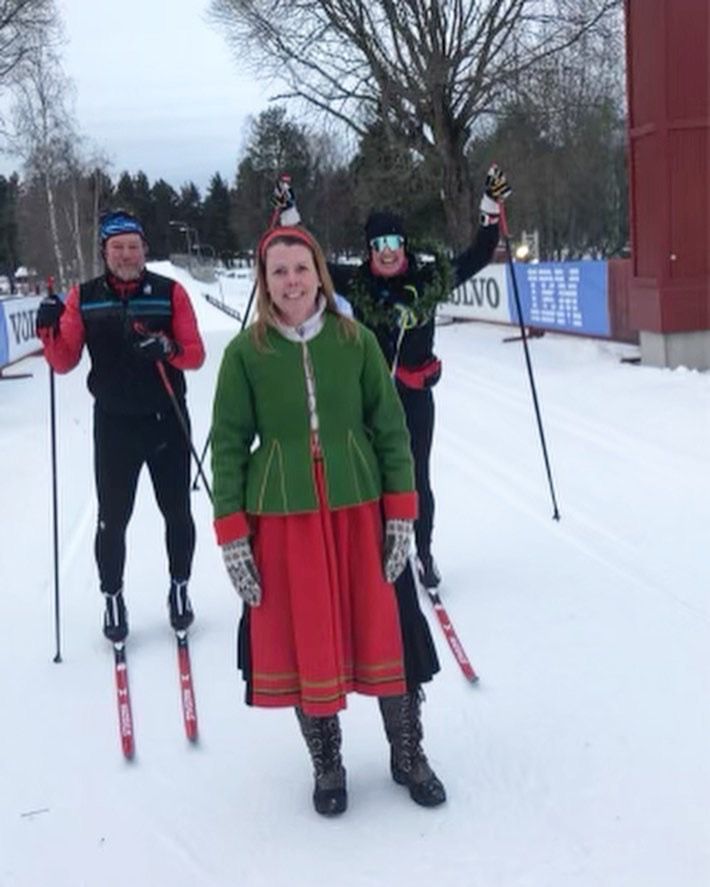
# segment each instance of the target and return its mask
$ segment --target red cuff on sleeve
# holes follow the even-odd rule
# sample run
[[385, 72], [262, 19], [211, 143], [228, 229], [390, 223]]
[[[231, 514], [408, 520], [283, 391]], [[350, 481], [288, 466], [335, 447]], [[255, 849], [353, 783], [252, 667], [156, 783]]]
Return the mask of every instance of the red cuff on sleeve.
[[218, 544], [222, 545], [226, 543], [249, 535], [250, 531], [246, 516], [244, 512], [237, 512], [214, 519], [214, 527]]
[[385, 519], [416, 519], [418, 512], [418, 494], [414, 491], [413, 492], [397, 493], [385, 493], [382, 497]]

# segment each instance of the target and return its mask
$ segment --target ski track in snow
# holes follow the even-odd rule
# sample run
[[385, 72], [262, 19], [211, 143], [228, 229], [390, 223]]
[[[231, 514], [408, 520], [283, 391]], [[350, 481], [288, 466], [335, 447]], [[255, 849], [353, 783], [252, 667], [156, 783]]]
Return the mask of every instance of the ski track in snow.
[[[582, 441], [635, 463], [642, 462], [650, 471], [662, 473], [675, 484], [684, 487], [692, 487], [692, 482], [687, 475], [687, 466], [681, 459], [652, 441], [637, 438], [611, 424], [595, 420], [579, 411], [573, 411], [554, 402], [549, 403], [543, 400], [540, 410], [544, 427], [577, 437]], [[490, 376], [495, 375], [496, 367], [492, 361], [479, 361], [481, 367], [466, 371], [454, 368], [446, 374], [451, 376], [458, 396], [461, 388], [466, 387], [472, 394], [488, 396], [491, 401], [505, 408], [506, 415], [510, 415], [510, 409], [523, 416], [526, 421], [535, 421], [531, 396], [527, 378], [514, 380], [508, 385], [492, 382]], [[669, 478], [669, 466], [672, 473]]]
[[[472, 486], [481, 485], [538, 523], [547, 523], [543, 507], [545, 496], [549, 504], [548, 515], [553, 513], [546, 474], [540, 481], [539, 472], [531, 470], [529, 455], [520, 469], [510, 459], [497, 458], [488, 446], [477, 445], [475, 436], [462, 436], [451, 429], [454, 423], [440, 420], [437, 425], [435, 448], [442, 447], [437, 459], [444, 464], [455, 463], [458, 471], [473, 482]], [[553, 404], [542, 403], [541, 414], [553, 479], [555, 483], [554, 445], [566, 435], [576, 437], [585, 444], [611, 453], [629, 470], [640, 463], [651, 477], [663, 476], [667, 483], [679, 489], [678, 495], [697, 489], [697, 483], [681, 471], [681, 461], [652, 442], [637, 441], [608, 423], [589, 419], [579, 412]], [[561, 518], [556, 534], [569, 545], [617, 573], [619, 577], [640, 587], [670, 598], [710, 625], [710, 611], [687, 600], [644, 568], [642, 548], [613, 533], [577, 500], [560, 500], [559, 487], [555, 487]], [[449, 410], [453, 407], [455, 413], [463, 414], [472, 401], [482, 398], [489, 402], [484, 412], [504, 415], [512, 428], [511, 420], [521, 420], [526, 427], [535, 422], [531, 394], [520, 390], [528, 378], [511, 379], [513, 387], [489, 380], [496, 369], [495, 362], [478, 358], [475, 367], [447, 367], [446, 373], [452, 387], [447, 395]], [[693, 583], [692, 565], [688, 565], [688, 571], [684, 576], [685, 583]], [[674, 586], [684, 586], [677, 574], [671, 579]], [[542, 449], [538, 441], [536, 455], [542, 465]]]
[[[0, 433], [0, 455], [17, 465], [5, 481], [21, 506], [0, 525], [9, 542], [0, 561], [0, 624], [13, 627], [0, 651], [0, 669], [9, 679], [5, 697], [9, 725], [0, 765], [0, 887], [227, 887], [306, 887], [316, 880], [351, 887], [400, 883], [420, 887], [706, 887], [710, 880], [706, 801], [710, 790], [708, 755], [708, 566], [698, 555], [710, 489], [706, 464], [710, 378], [618, 366], [622, 346], [551, 336], [529, 343], [562, 521], [555, 523], [520, 344], [500, 344], [505, 329], [452, 323], [436, 332], [445, 375], [437, 388], [433, 470], [437, 509], [434, 549], [444, 575], [442, 599], [482, 682], [474, 688], [461, 677], [428, 601], [423, 601], [443, 670], [428, 688], [424, 716], [426, 752], [449, 789], [449, 804], [437, 811], [420, 810], [388, 776], [386, 747], [374, 702], [354, 696], [342, 718], [351, 803], [344, 818], [325, 822], [311, 810], [311, 770], [292, 712], [248, 710], [235, 666], [235, 626], [239, 610], [212, 537], [210, 504], [202, 490], [192, 497], [198, 536], [192, 586], [197, 618], [190, 640], [201, 741], [193, 748], [183, 739], [175, 649], [165, 614], [166, 583], [161, 521], [144, 471], [129, 532], [126, 584], [131, 630], [128, 655], [138, 757], [131, 765], [120, 759], [110, 650], [99, 632], [101, 609], [93, 560], [95, 501], [92, 476], [91, 401], [85, 387], [86, 363], [58, 382], [64, 664], [50, 664], [51, 613], [46, 416], [37, 408], [47, 389], [41, 361], [28, 363], [38, 377], [0, 395], [0, 407], [13, 430]], [[201, 288], [175, 268], [191, 292], [208, 350], [206, 366], [188, 377], [188, 398], [198, 452], [207, 434], [214, 383], [222, 349], [239, 327], [199, 297]], [[245, 276], [228, 295], [231, 304], [242, 307], [252, 285]]]

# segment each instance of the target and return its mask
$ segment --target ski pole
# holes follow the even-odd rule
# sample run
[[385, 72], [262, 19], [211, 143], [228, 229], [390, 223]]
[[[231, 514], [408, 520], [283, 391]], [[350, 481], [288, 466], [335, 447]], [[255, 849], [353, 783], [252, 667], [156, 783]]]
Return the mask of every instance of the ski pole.
[[211, 429], [209, 431], [203, 447], [202, 453], [199, 458], [197, 464], [197, 470], [191, 489], [195, 491], [199, 490], [199, 478], [202, 471], [202, 466], [207, 454], [211, 441]]
[[528, 375], [536, 417], [546, 471], [553, 507], [553, 519], [560, 521], [560, 515], [557, 503], [544, 433], [528, 344], [523, 321], [523, 316], [513, 261], [511, 242], [504, 202], [499, 201], [501, 230], [505, 243], [507, 261], [509, 265], [518, 319]]
[[[413, 550], [408, 557], [408, 568], [411, 572], [412, 580], [417, 594], [425, 592], [431, 603], [443, 632], [451, 650], [465, 677], [472, 683], [478, 682], [479, 678], [465, 652], [465, 651], [438, 593], [432, 589], [424, 588], [418, 573], [418, 557]], [[399, 306], [399, 333], [395, 353], [390, 371], [390, 375], [394, 384], [396, 376], [402, 342], [406, 331], [416, 326], [416, 316], [412, 310], [403, 306]]]
[[[210, 429], [203, 448], [202, 453], [197, 462], [197, 472], [191, 489], [195, 491], [199, 489], [198, 481], [203, 474], [202, 467], [211, 443], [212, 429]], [[240, 327], [240, 333], [245, 329], [247, 322], [253, 303], [256, 291], [257, 283], [255, 278]], [[276, 207], [273, 212], [269, 223], [268, 230], [276, 226], [280, 213], [280, 209]], [[281, 174], [278, 180], [290, 183], [290, 177], [286, 174]]]
[[176, 416], [178, 420], [193, 457], [196, 460], [199, 474], [204, 484], [207, 493], [211, 501], [213, 501], [212, 491], [203, 471], [199, 458], [192, 441], [190, 431], [185, 417], [176, 396], [167, 374], [163, 361], [159, 360], [156, 363], [162, 382], [174, 408]]
[[[211, 443], [212, 431], [210, 427], [201, 455], [197, 460], [197, 471], [192, 486], [193, 491], [199, 490], [199, 480], [203, 475], [203, 464]], [[256, 291], [256, 280], [252, 288], [247, 304], [245, 312], [240, 325], [240, 332], [244, 331]]]
[[[52, 484], [52, 502], [54, 581], [54, 614], [55, 636], [55, 655], [52, 662], [58, 663], [62, 662], [61, 650], [60, 613], [59, 553], [58, 514], [57, 452], [56, 441], [56, 408], [55, 385], [55, 373], [50, 363], [49, 368], [50, 400], [50, 441]], [[54, 279], [50, 276], [47, 280], [47, 297], [54, 297]]]
[[[405, 333], [415, 327], [417, 323], [417, 318], [413, 310], [403, 305], [397, 303], [395, 307], [397, 311], [399, 332], [394, 355], [390, 371], [391, 377], [395, 380], [399, 361], [401, 347]], [[414, 289], [411, 287], [405, 287], [405, 289]]]
[[[257, 281], [255, 278], [240, 326], [240, 333], [245, 329], [251, 310], [256, 292], [257, 285]], [[274, 228], [279, 220], [280, 210], [277, 206], [272, 213], [267, 230]], [[290, 184], [290, 176], [283, 174], [279, 178], [280, 181], [288, 181]]]
[[[197, 460], [197, 471], [192, 486], [193, 491], [199, 490], [199, 481], [200, 477], [204, 477], [203, 468], [203, 463], [206, 458], [209, 447], [211, 443], [212, 429], [210, 428], [201, 454]], [[247, 304], [245, 312], [240, 325], [240, 333], [244, 330], [251, 308], [255, 294], [256, 288], [256, 282], [255, 280]]]
[[51, 365], [49, 369], [50, 393], [50, 426], [51, 448], [52, 488], [53, 539], [54, 573], [54, 612], [56, 652], [53, 660], [56, 664], [62, 662], [60, 639], [60, 602], [59, 569], [58, 513], [57, 465], [56, 446], [56, 413], [55, 390], [55, 373]]

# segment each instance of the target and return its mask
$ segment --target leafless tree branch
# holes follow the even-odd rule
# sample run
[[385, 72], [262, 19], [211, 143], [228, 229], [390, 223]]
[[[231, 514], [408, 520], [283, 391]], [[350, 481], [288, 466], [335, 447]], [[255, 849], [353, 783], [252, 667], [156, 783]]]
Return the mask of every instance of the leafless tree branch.
[[465, 161], [465, 150], [482, 116], [531, 68], [594, 32], [621, 0], [384, 0], [211, 0], [210, 15], [237, 53], [263, 76], [264, 72], [288, 82], [288, 95], [297, 95], [359, 132], [380, 117], [407, 146], [439, 160], [450, 234], [465, 239], [471, 234], [472, 202]]

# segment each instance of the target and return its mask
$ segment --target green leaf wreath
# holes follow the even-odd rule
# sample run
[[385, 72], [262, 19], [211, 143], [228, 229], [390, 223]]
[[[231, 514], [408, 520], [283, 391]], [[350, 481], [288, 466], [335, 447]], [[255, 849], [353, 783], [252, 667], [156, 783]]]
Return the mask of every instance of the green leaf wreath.
[[[412, 302], [405, 306], [413, 312], [417, 320], [416, 325], [424, 325], [433, 317], [439, 304], [447, 300], [453, 286], [453, 273], [451, 263], [440, 244], [417, 243], [407, 254], [424, 254], [433, 256], [433, 269], [430, 279], [419, 287]], [[371, 278], [366, 265], [358, 270], [346, 295], [353, 306], [356, 315], [369, 327], [398, 327], [400, 323], [400, 310], [396, 307], [373, 298], [367, 281]], [[404, 291], [415, 292], [415, 287], [404, 284]], [[422, 267], [417, 259], [418, 270]]]

